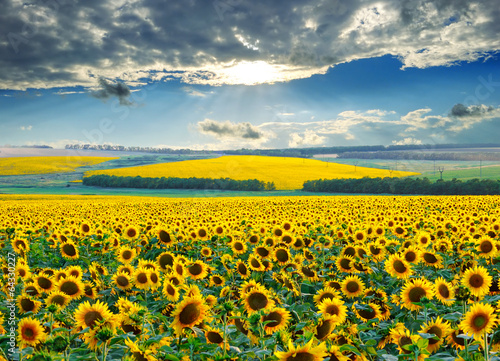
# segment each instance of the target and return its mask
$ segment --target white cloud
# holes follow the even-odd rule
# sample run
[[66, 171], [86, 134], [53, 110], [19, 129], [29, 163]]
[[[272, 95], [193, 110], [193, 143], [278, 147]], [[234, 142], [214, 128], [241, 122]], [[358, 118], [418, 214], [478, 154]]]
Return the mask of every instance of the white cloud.
[[321, 136], [311, 130], [307, 130], [301, 135], [298, 133], [290, 133], [289, 147], [301, 147], [306, 146], [319, 145], [324, 144], [327, 138], [325, 136]]
[[7, 0], [0, 3], [0, 33], [5, 34], [5, 41], [0, 43], [0, 81], [3, 89], [14, 89], [95, 86], [95, 78], [119, 79], [131, 86], [144, 84], [151, 80], [178, 78], [185, 83], [218, 85], [223, 84], [255, 84], [279, 82], [308, 77], [314, 74], [323, 74], [332, 66], [358, 59], [377, 57], [389, 54], [399, 58], [403, 68], [452, 65], [460, 61], [473, 61], [499, 50], [498, 21], [497, 0], [388, 0], [375, 2], [314, 0], [306, 3], [296, 0], [284, 2], [238, 2], [224, 10], [223, 14], [218, 13], [212, 1], [200, 2], [191, 1], [162, 3], [143, 0], [126, 1], [104, 0], [89, 6], [76, 6], [71, 2], [57, 2], [57, 9], [37, 3], [27, 7], [22, 1]]
[[421, 140], [409, 137], [403, 139], [398, 141], [394, 140], [392, 142], [393, 145], [418, 145], [423, 144]]
[[31, 131], [33, 127], [32, 125], [27, 125], [29, 126], [20, 126], [20, 130], [25, 131]]

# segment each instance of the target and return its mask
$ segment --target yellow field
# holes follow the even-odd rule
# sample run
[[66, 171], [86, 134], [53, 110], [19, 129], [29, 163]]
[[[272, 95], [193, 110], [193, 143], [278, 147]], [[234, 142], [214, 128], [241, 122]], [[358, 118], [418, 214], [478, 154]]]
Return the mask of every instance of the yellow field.
[[0, 175], [18, 175], [39, 174], [73, 172], [78, 167], [93, 165], [119, 158], [105, 157], [77, 156], [52, 156], [50, 157], [22, 157], [0, 158]]
[[[301, 189], [304, 182], [308, 180], [341, 178], [386, 177], [391, 176], [389, 171], [380, 169], [368, 168], [332, 163], [328, 163], [318, 160], [298, 158], [290, 158], [255, 156], [224, 156], [219, 158], [166, 163], [108, 170], [87, 172], [85, 176], [100, 174], [120, 176], [163, 177], [171, 177], [188, 178], [192, 177], [205, 178], [229, 178], [237, 180], [256, 179], [267, 182], [274, 182], [277, 190], [284, 190]], [[419, 173], [393, 171], [392, 176], [399, 177], [414, 175]]]
[[[313, 361], [437, 360], [494, 361], [500, 350], [499, 302], [500, 286], [500, 196], [387, 197], [379, 196], [209, 198], [199, 199], [163, 199], [142, 197], [0, 195], [0, 270], [4, 273], [0, 280], [0, 359], [38, 360], [175, 361], [253, 360], [282, 361], [308, 360]], [[15, 339], [20, 358], [12, 357], [11, 337]]]

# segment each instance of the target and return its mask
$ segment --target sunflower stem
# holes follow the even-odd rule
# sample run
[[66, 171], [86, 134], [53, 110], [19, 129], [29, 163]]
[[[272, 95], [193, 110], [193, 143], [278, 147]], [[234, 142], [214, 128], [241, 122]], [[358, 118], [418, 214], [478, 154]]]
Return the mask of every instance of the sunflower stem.
[[223, 319], [223, 340], [224, 358], [225, 359], [227, 355], [226, 347], [227, 341], [227, 316], [228, 315], [224, 314]]
[[485, 333], [484, 338], [484, 359], [485, 361], [489, 361], [489, 356], [488, 339], [488, 335], [489, 334]]

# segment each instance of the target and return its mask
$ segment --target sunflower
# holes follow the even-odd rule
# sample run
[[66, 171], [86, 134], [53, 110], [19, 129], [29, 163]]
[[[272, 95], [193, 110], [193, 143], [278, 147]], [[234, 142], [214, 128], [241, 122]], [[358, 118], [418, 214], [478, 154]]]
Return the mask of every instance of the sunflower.
[[439, 339], [432, 338], [428, 340], [428, 344], [427, 349], [430, 352], [434, 352], [438, 350], [441, 346], [446, 338], [452, 331], [451, 327], [448, 321], [443, 321], [442, 317], [437, 317], [436, 320], [427, 322], [423, 324], [420, 330], [423, 333], [433, 334]]
[[442, 256], [433, 252], [429, 251], [423, 251], [421, 254], [422, 259], [425, 263], [426, 265], [431, 266], [435, 268], [443, 268], [442, 261]]
[[18, 262], [15, 270], [16, 277], [20, 277], [23, 279], [29, 279], [31, 276], [31, 274], [29, 266], [20, 262]]
[[272, 254], [272, 259], [280, 265], [286, 265], [291, 259], [291, 255], [287, 247], [278, 247], [276, 248], [275, 248]]
[[248, 314], [250, 315], [257, 312], [261, 310], [269, 310], [273, 308], [275, 303], [270, 297], [269, 293], [263, 286], [259, 286], [253, 288], [244, 295], [243, 298], [244, 307]]
[[150, 274], [152, 272], [144, 267], [139, 267], [134, 271], [133, 276], [133, 282], [136, 288], [144, 290], [146, 290], [150, 289], [151, 285]]
[[465, 338], [458, 336], [466, 336], [461, 329], [452, 329], [452, 330], [448, 337], [447, 342], [453, 347], [458, 350], [462, 350], [465, 349]]
[[491, 258], [495, 257], [498, 252], [498, 247], [497, 249], [498, 242], [488, 236], [484, 236], [476, 240], [476, 251], [478, 252], [478, 256], [482, 258]]
[[[394, 344], [396, 344], [398, 350], [400, 354], [409, 354], [412, 352], [405, 349], [404, 346], [410, 345], [417, 341], [421, 337], [413, 334], [403, 325], [399, 327], [397, 326], [390, 331], [390, 335]], [[420, 361], [420, 355], [419, 358]]]
[[150, 270], [149, 274], [150, 286], [151, 289], [154, 290], [158, 289], [161, 285], [161, 280], [162, 282], [161, 275], [155, 268], [154, 270]]
[[45, 300], [45, 303], [47, 306], [54, 305], [62, 309], [63, 308], [67, 306], [70, 302], [71, 301], [71, 297], [62, 292], [55, 290], [49, 294]]
[[405, 258], [396, 254], [392, 254], [385, 262], [385, 271], [393, 277], [400, 279], [406, 279], [413, 274], [410, 264], [406, 262]]
[[174, 239], [166, 228], [161, 227], [157, 229], [156, 234], [158, 240], [161, 245], [164, 245], [168, 247], [174, 243]]
[[306, 279], [312, 282], [319, 281], [319, 276], [317, 271], [311, 267], [303, 264], [302, 263], [299, 267], [298, 272]]
[[481, 338], [484, 334], [490, 333], [499, 321], [495, 313], [495, 309], [489, 304], [475, 303], [465, 315], [459, 326], [466, 334], [472, 334], [475, 339]]
[[[207, 343], [212, 344], [216, 344], [220, 346], [222, 349], [224, 346], [224, 339], [223, 335], [220, 330], [217, 329], [212, 327], [207, 327], [204, 332]], [[226, 348], [229, 349], [229, 345], [230, 344], [226, 343]]]
[[238, 261], [236, 265], [236, 269], [242, 278], [248, 278], [250, 275], [251, 274], [246, 264], [242, 261]]
[[73, 276], [69, 276], [60, 280], [56, 285], [57, 290], [62, 292], [69, 296], [74, 300], [79, 299], [84, 293], [84, 285], [80, 279]]
[[168, 252], [162, 252], [156, 259], [156, 260], [162, 271], [166, 271], [168, 268], [173, 266], [175, 260], [175, 256], [172, 253]]
[[138, 228], [132, 225], [129, 225], [124, 231], [122, 234], [122, 236], [131, 241], [136, 240], [139, 236], [139, 232]]
[[199, 280], [204, 279], [207, 275], [209, 270], [209, 266], [207, 264], [200, 260], [195, 260], [197, 261], [191, 262], [186, 266], [187, 275], [191, 277], [191, 278], [195, 280]]
[[313, 297], [314, 301], [315, 304], [318, 305], [324, 301], [324, 300], [329, 299], [339, 298], [340, 297], [340, 293], [335, 289], [330, 287], [326, 287], [317, 291], [316, 295]]
[[211, 248], [209, 247], [203, 247], [200, 252], [203, 257], [210, 258], [212, 256], [213, 252]]
[[133, 261], [134, 258], [136, 257], [137, 253], [136, 249], [134, 247], [122, 246], [117, 250], [117, 260], [122, 263], [124, 264], [128, 264]]
[[313, 332], [316, 338], [320, 341], [322, 341], [328, 338], [334, 329], [336, 325], [336, 321], [331, 318], [323, 318], [318, 321], [317, 325], [314, 326]]
[[247, 249], [247, 247], [246, 242], [242, 242], [244, 241], [234, 239], [234, 240], [230, 242], [229, 246], [230, 246], [232, 251], [234, 255], [240, 255], [246, 253]]
[[60, 244], [60, 251], [62, 256], [66, 259], [71, 260], [78, 259], [79, 257], [79, 253], [78, 248], [74, 242], [70, 240], [70, 241], [65, 242]]
[[379, 241], [374, 241], [376, 242], [373, 242], [368, 245], [368, 249], [369, 253], [374, 260], [377, 261], [384, 259], [385, 255], [385, 248], [381, 245]]
[[35, 315], [39, 311], [41, 306], [41, 302], [37, 300], [33, 299], [33, 298], [26, 294], [22, 294], [17, 297], [17, 302], [18, 309], [20, 314], [25, 314], [23, 313], [31, 312]]
[[212, 286], [216, 287], [224, 285], [226, 281], [224, 277], [220, 275], [216, 274], [212, 274], [214, 275], [210, 276], [210, 280], [209, 285]]
[[187, 272], [185, 268], [185, 266], [179, 259], [175, 259], [173, 264], [172, 269], [175, 274], [181, 278], [183, 278], [185, 277]]
[[154, 354], [153, 350], [149, 349], [144, 349], [144, 346], [140, 347], [138, 343], [131, 341], [128, 337], [125, 341], [125, 345], [129, 347], [129, 352], [133, 354], [132, 360], [139, 361], [156, 361], [157, 359], [154, 355]]
[[359, 277], [354, 275], [355, 276], [349, 276], [345, 278], [342, 282], [341, 286], [342, 292], [347, 296], [345, 297], [351, 298], [359, 296], [364, 293], [365, 286], [363, 282]]
[[81, 267], [79, 266], [71, 266], [67, 268], [66, 268], [65, 272], [67, 276], [73, 276], [80, 279], [83, 277], [83, 273], [84, 273]]
[[473, 296], [480, 298], [487, 294], [492, 283], [492, 278], [484, 267], [480, 266], [476, 266], [465, 271], [461, 281], [462, 285], [466, 287]]
[[354, 312], [358, 318], [359, 318], [364, 322], [365, 322], [376, 319], [380, 319], [381, 311], [380, 312], [380, 307], [374, 302], [363, 303], [359, 304], [355, 302], [352, 307]]
[[340, 350], [340, 346], [336, 345], [332, 345], [328, 351], [328, 360], [333, 361], [352, 361], [350, 357], [344, 355]]
[[181, 335], [184, 328], [188, 327], [192, 327], [200, 323], [206, 319], [209, 308], [200, 296], [185, 297], [182, 302], [178, 303], [175, 309], [172, 313], [174, 320], [170, 326], [174, 329], [177, 335]]
[[134, 270], [135, 269], [131, 266], [127, 265], [122, 265], [117, 268], [116, 273], [125, 273], [129, 275], [129, 276], [133, 274]]
[[125, 291], [125, 290], [129, 290], [132, 286], [130, 275], [124, 272], [120, 272], [113, 275], [112, 279], [115, 283], [118, 288]]
[[169, 281], [165, 280], [163, 286], [163, 294], [167, 300], [174, 302], [176, 302], [179, 298], [180, 294], [178, 288]]
[[404, 250], [402, 253], [403, 258], [409, 263], [412, 264], [418, 264], [421, 260], [421, 251], [416, 247], [412, 245]]
[[264, 328], [266, 334], [272, 334], [279, 331], [284, 330], [288, 326], [288, 322], [291, 316], [290, 312], [282, 308], [275, 307], [266, 312], [262, 317], [262, 322], [265, 323]]
[[99, 301], [91, 305], [88, 300], [81, 303], [74, 313], [74, 318], [76, 322], [76, 326], [82, 329], [88, 328], [92, 329], [99, 325], [99, 323], [103, 323], [113, 318], [113, 315], [108, 308], [107, 304]]
[[410, 310], [420, 310], [421, 306], [413, 304], [420, 302], [422, 298], [432, 299], [434, 295], [434, 287], [430, 282], [425, 279], [420, 279], [411, 279], [406, 281], [401, 292], [401, 297], [403, 304], [403, 306]]
[[265, 270], [265, 268], [260, 257], [253, 255], [251, 255], [248, 259], [248, 264], [250, 269], [257, 272], [261, 272]]
[[353, 268], [354, 260], [353, 256], [346, 255], [342, 255], [337, 258], [335, 263], [337, 268], [339, 272], [350, 273], [354, 272]]
[[39, 292], [44, 292], [49, 293], [53, 290], [55, 286], [54, 285], [53, 278], [48, 276], [42, 275], [40, 275], [34, 278], [34, 284], [36, 288], [37, 288]]
[[11, 241], [12, 246], [14, 250], [17, 254], [21, 254], [21, 252], [28, 252], [30, 248], [30, 245], [29, 240], [26, 239], [16, 238]]
[[353, 237], [354, 240], [359, 243], [362, 244], [366, 241], [367, 237], [367, 236], [366, 232], [362, 230], [359, 230], [355, 232], [352, 237]]
[[340, 298], [332, 298], [334, 299], [327, 298], [321, 302], [318, 306], [318, 313], [322, 314], [323, 318], [328, 318], [334, 321], [336, 326], [344, 323], [347, 317], [347, 312], [348, 308]]
[[440, 277], [436, 279], [434, 284], [435, 288], [435, 295], [438, 300], [442, 303], [447, 306], [451, 306], [454, 302], [455, 292], [454, 288], [451, 284], [441, 277]]
[[47, 336], [42, 325], [39, 320], [35, 319], [31, 317], [27, 317], [20, 320], [18, 324], [18, 334], [17, 338], [21, 346], [24, 347], [30, 346], [35, 347], [39, 343], [45, 341]]
[[428, 247], [431, 241], [431, 236], [428, 232], [420, 231], [415, 237], [415, 241], [417, 242], [417, 246], [422, 249], [424, 249]]
[[325, 343], [321, 343], [317, 346], [313, 347], [313, 338], [308, 343], [302, 346], [294, 347], [292, 340], [289, 340], [288, 347], [288, 351], [280, 351], [274, 354], [278, 357], [278, 361], [296, 361], [300, 360], [315, 361], [321, 361], [328, 356]]

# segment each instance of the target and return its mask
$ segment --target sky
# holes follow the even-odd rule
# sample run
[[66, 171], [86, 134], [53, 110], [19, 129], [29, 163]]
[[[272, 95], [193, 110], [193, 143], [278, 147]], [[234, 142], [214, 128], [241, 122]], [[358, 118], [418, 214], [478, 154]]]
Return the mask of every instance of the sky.
[[188, 0], [163, 1], [157, 0], [1, 0], [0, 5], [0, 145], [48, 145], [61, 149], [67, 144], [105, 144], [131, 146], [203, 149], [278, 148], [366, 145], [467, 143], [498, 143], [500, 131], [500, 10], [497, 0], [387, 0], [383, 1], [329, 0], [298, 1]]

